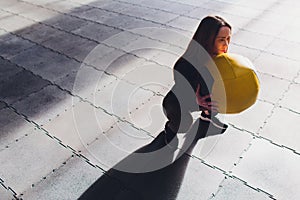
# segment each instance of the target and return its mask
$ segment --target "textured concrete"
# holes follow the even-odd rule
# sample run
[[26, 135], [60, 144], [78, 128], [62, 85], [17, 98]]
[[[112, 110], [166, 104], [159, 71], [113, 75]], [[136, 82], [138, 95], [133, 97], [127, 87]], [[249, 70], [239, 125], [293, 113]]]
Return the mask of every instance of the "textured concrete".
[[0, 73], [1, 71], [0, 76], [0, 81], [3, 82], [8, 80], [6, 79], [8, 79], [12, 76], [20, 72], [21, 70], [22, 72], [22, 68], [21, 68], [14, 64], [9, 62], [9, 61], [2, 59], [0, 59], [0, 66], [1, 64]]
[[7, 36], [9, 37], [3, 37], [5, 38], [1, 39], [1, 45], [2, 47], [0, 53], [1, 56], [8, 59], [12, 57], [12, 56], [21, 52], [35, 45], [34, 43], [28, 41], [14, 35], [11, 34]]
[[265, 200], [269, 200], [270, 198], [268, 194], [258, 191], [254, 190], [251, 187], [247, 186], [242, 182], [238, 180], [230, 178], [226, 178], [222, 184], [220, 184], [220, 187], [216, 195], [211, 199], [216, 200], [235, 200], [248, 199]]
[[[286, 109], [280, 108], [275, 108], [274, 111], [273, 115], [268, 119], [268, 122], [261, 131], [260, 135], [269, 139], [277, 144], [292, 148], [298, 152], [300, 151], [300, 145], [298, 142], [298, 131], [300, 127], [300, 124], [295, 122], [299, 121], [300, 117], [299, 115]], [[282, 116], [284, 116], [289, 120], [283, 120]], [[285, 132], [285, 134], [279, 134], [282, 133]], [[285, 131], [288, 129], [290, 131]]]
[[[95, 168], [90, 165], [81, 159], [77, 157], [73, 157], [64, 162], [62, 166], [51, 173], [47, 175], [47, 177], [39, 182], [35, 184], [28, 190], [23, 194], [22, 198], [25, 199], [75, 199], [79, 196], [98, 178], [104, 174], [99, 168]], [[70, 191], [66, 194], [65, 191]]]
[[[0, 173], [3, 180], [19, 194], [21, 194], [32, 186], [30, 184], [34, 184], [40, 180], [45, 176], [51, 171], [59, 167], [67, 158], [71, 156], [71, 151], [58, 144], [58, 142], [54, 141], [43, 132], [38, 130], [33, 130], [33, 133], [25, 137], [21, 140], [12, 145], [8, 148], [2, 151], [0, 156], [1, 164], [1, 168]], [[22, 176], [22, 181], [20, 181], [20, 176]]]
[[0, 194], [1, 198], [8, 200], [12, 200], [16, 198], [13, 197], [13, 193], [6, 189], [7, 188], [1, 187], [0, 188]]
[[[213, 136], [205, 138], [199, 141], [196, 147], [195, 147], [192, 155], [196, 157], [204, 160], [211, 165], [219, 167], [226, 171], [230, 171], [237, 163], [240, 156], [241, 156], [245, 149], [247, 149], [253, 137], [248, 133], [231, 128], [228, 129], [223, 135], [219, 136]], [[237, 143], [233, 142], [235, 141], [240, 141]]]
[[[299, 180], [298, 172], [300, 147], [298, 143], [300, 78], [299, 36], [300, 30], [299, 15], [299, 2], [294, 0], [279, 1], [271, 0], [236, 1], [178, 0], [38, 0], [0, 0], [0, 199], [77, 199], [83, 194], [82, 199], [186, 200], [231, 199], [299, 199], [300, 194], [298, 190]], [[147, 152], [161, 147], [164, 126], [166, 119], [161, 105], [164, 97], [173, 84], [172, 68], [179, 56], [183, 54], [201, 19], [208, 14], [217, 14], [226, 18], [233, 25], [233, 34], [229, 51], [248, 57], [255, 65], [261, 86], [258, 102], [247, 110], [237, 115], [219, 115], [220, 119], [228, 122], [231, 127], [223, 134], [201, 138], [190, 146], [186, 153], [180, 156], [191, 134], [179, 134], [167, 149], [167, 157], [156, 156], [154, 160], [147, 160], [146, 156], [136, 162], [133, 152]], [[146, 173], [132, 173], [116, 170], [120, 165], [129, 164], [133, 167], [148, 167], [155, 163], [174, 161], [176, 157], [176, 162], [157, 170]], [[196, 120], [200, 114], [195, 112], [193, 116]], [[205, 131], [203, 126], [198, 132]]]
[[104, 134], [100, 134], [94, 142], [87, 146], [85, 151], [82, 153], [90, 160], [94, 163], [100, 166], [106, 170], [108, 170], [114, 166], [123, 159], [135, 150], [144, 145], [148, 144], [153, 138], [149, 136], [146, 132], [136, 129], [129, 124], [120, 122], [114, 125], [113, 125], [111, 129]]
[[255, 133], [261, 128], [262, 128], [264, 124], [266, 119], [272, 114], [272, 111], [274, 107], [274, 105], [270, 103], [261, 101], [257, 101], [254, 105], [247, 110], [242, 112], [242, 113], [231, 115], [226, 115], [224, 116], [225, 120], [226, 121], [234, 125], [235, 127]]
[[[74, 70], [74, 71], [78, 69], [80, 65], [80, 63], [68, 58], [65, 56], [40, 46], [35, 46], [13, 57], [11, 61], [31, 71], [35, 74], [41, 76], [41, 77], [50, 81], [54, 81], [65, 76]], [[46, 58], [48, 62], [44, 62]]]
[[233, 174], [245, 181], [251, 186], [255, 188], [259, 188], [273, 195], [277, 199], [294, 199], [299, 197], [299, 190], [294, 186], [298, 185], [299, 175], [297, 172], [300, 160], [298, 155], [287, 149], [284, 149], [274, 145], [269, 145], [268, 146], [269, 142], [260, 140], [256, 140], [252, 143], [252, 147], [245, 153], [244, 157], [239, 164], [233, 171]]
[[[35, 93], [31, 94], [25, 99], [15, 103], [13, 107], [17, 109], [19, 113], [23, 114], [24, 116], [28, 117], [28, 119], [37, 123], [40, 125], [46, 124], [47, 122], [52, 120], [60, 114], [62, 110], [69, 108], [74, 102], [72, 102], [72, 96], [64, 91], [60, 90], [59, 88], [55, 86], [50, 85]], [[76, 101], [76, 99], [73, 100]]]
[[[260, 88], [259, 99], [275, 104], [276, 103], [282, 98], [282, 94], [289, 89], [290, 83], [291, 82], [280, 78], [279, 78], [271, 76], [268, 74], [258, 74], [260, 79]], [[276, 90], [270, 90], [271, 86], [272, 87], [276, 88]]]
[[0, 134], [1, 132], [0, 139], [1, 137], [0, 144], [0, 149], [2, 150], [8, 147], [16, 141], [17, 141], [21, 138], [26, 136], [25, 135], [31, 135], [34, 129], [34, 125], [25, 120], [25, 118], [17, 114], [12, 110], [8, 108], [5, 108], [0, 110]]
[[298, 113], [300, 113], [300, 105], [299, 105], [297, 100], [299, 100], [300, 96], [300, 85], [298, 84], [292, 84], [282, 100], [281, 105], [284, 107], [294, 111]]
[[30, 94], [36, 92], [40, 90], [47, 85], [49, 83], [45, 80], [32, 74], [33, 73], [26, 71], [21, 72], [23, 73], [18, 73], [13, 76], [8, 80], [1, 84], [0, 89], [0, 99], [4, 101], [9, 104], [13, 103], [24, 98]]
[[4, 102], [0, 102], [0, 110], [6, 107], [5, 103]]

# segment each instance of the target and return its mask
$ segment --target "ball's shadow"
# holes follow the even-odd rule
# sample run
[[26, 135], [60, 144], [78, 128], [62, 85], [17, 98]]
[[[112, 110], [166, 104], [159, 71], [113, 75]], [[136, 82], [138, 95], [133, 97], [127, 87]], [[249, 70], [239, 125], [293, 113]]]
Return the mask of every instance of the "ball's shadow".
[[[143, 159], [142, 162], [150, 163], [148, 162], [168, 161], [175, 160], [173, 163], [163, 168], [154, 171], [143, 173], [131, 173], [117, 170], [120, 165], [124, 166], [128, 164], [137, 163], [137, 165], [141, 165], [140, 161], [131, 157], [135, 154], [131, 154], [109, 170], [86, 190], [79, 199], [83, 200], [87, 199], [123, 200], [167, 200], [175, 200], [181, 185], [191, 153], [197, 143], [198, 140], [205, 137], [213, 135], [220, 134], [218, 131], [211, 130], [208, 123], [197, 120], [185, 136], [189, 138], [189, 135], [194, 138], [186, 139], [184, 143], [180, 148], [186, 151], [182, 154], [177, 154], [181, 156], [175, 159], [174, 158], [174, 153], [178, 146], [174, 146], [177, 136], [172, 142], [172, 146], [168, 152], [161, 155], [155, 160], [147, 160]], [[162, 131], [152, 142], [138, 149], [133, 153], [142, 153], [153, 152], [165, 146], [165, 142]], [[196, 134], [189, 134], [189, 132], [195, 132]]]

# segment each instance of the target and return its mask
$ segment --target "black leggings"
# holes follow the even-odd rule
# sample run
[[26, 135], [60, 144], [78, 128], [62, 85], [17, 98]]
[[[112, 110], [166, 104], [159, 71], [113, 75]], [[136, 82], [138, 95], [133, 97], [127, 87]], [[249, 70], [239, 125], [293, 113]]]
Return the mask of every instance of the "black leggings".
[[[168, 120], [167, 124], [171, 130], [175, 133], [185, 133], [189, 130], [193, 122], [193, 118], [190, 112], [199, 111], [200, 109], [196, 102], [196, 96], [195, 92], [198, 84], [200, 84], [200, 95], [203, 96], [210, 94], [207, 84], [211, 88], [212, 88], [213, 79], [211, 79], [210, 83], [206, 84], [205, 80], [200, 76], [198, 76], [197, 83], [189, 86], [193, 85], [194, 91], [189, 90], [190, 94], [184, 94], [185, 89], [181, 89], [177, 90], [175, 84], [173, 87], [167, 94], [163, 100], [163, 104], [162, 102], [164, 113]], [[182, 82], [177, 81], [176, 85], [177, 84]], [[208, 76], [210, 74], [205, 74]], [[210, 99], [207, 100], [210, 101]]]
[[[192, 106], [187, 106], [180, 104], [174, 93], [171, 90], [165, 97], [163, 101], [163, 107], [164, 113], [166, 116], [168, 120], [168, 125], [174, 133], [178, 133], [179, 132], [184, 133], [188, 131], [191, 126], [193, 122], [193, 119], [191, 113], [195, 110], [191, 110]], [[197, 107], [199, 106], [195, 104], [196, 103], [196, 99], [193, 107]]]

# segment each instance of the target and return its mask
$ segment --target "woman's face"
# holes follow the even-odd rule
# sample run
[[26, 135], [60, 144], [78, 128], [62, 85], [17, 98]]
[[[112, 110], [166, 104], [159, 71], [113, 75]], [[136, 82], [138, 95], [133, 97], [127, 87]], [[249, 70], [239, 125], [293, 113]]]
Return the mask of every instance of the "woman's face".
[[231, 36], [231, 31], [229, 27], [224, 26], [222, 27], [221, 27], [219, 31], [217, 36], [216, 37], [214, 44], [214, 49], [213, 51], [215, 55], [217, 55], [222, 53], [226, 53], [228, 49], [228, 46], [230, 42]]

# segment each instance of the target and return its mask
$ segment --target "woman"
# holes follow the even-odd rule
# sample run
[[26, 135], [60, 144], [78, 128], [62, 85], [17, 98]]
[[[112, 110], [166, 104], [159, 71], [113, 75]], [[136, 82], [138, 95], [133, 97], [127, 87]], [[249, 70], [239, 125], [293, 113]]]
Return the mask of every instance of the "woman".
[[168, 120], [165, 127], [165, 139], [168, 144], [178, 132], [187, 132], [193, 123], [191, 112], [199, 110], [202, 111], [200, 118], [202, 121], [213, 124], [217, 128], [223, 133], [227, 129], [227, 125], [220, 122], [215, 116], [217, 113], [217, 104], [211, 101], [210, 91], [213, 83], [213, 79], [205, 65], [208, 62], [216, 55], [227, 52], [231, 36], [231, 26], [222, 18], [218, 16], [206, 16], [200, 23], [185, 53], [177, 61], [174, 66], [174, 78], [175, 84], [163, 100], [163, 108]]

